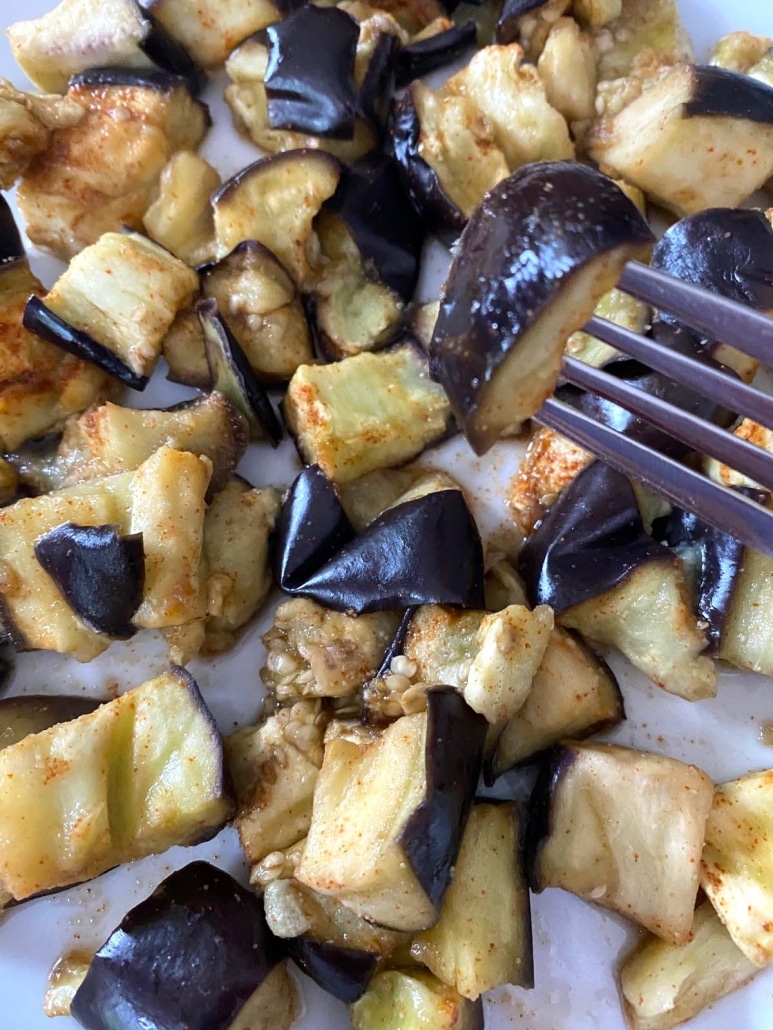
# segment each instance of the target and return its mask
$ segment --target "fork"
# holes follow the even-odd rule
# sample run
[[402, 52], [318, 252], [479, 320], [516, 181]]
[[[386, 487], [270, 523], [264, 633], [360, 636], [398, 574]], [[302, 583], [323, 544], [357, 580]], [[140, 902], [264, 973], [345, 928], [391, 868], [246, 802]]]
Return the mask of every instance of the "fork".
[[[773, 512], [760, 503], [711, 480], [700, 473], [603, 424], [554, 397], [547, 399], [534, 417], [541, 424], [560, 433], [622, 473], [640, 481], [677, 506], [693, 512], [715, 528], [725, 531], [746, 545], [773, 558]], [[561, 379], [619, 405], [699, 453], [710, 455], [773, 492], [773, 454], [719, 427], [567, 355], [563, 362]], [[633, 261], [623, 271], [618, 288], [662, 311], [666, 311], [708, 339], [723, 342], [768, 364], [773, 364], [773, 319], [748, 307]], [[582, 329], [652, 369], [735, 412], [773, 430], [773, 398], [720, 371], [594, 315]]]

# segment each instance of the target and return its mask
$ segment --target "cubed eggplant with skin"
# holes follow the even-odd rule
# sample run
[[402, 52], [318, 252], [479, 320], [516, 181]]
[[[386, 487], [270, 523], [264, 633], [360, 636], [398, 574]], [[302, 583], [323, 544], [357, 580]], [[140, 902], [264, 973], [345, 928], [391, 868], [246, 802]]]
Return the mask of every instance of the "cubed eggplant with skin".
[[[71, 99], [56, 95], [39, 96], [16, 89], [8, 80], [0, 79], [0, 190], [11, 189], [36, 156], [44, 152], [49, 144], [52, 131], [57, 128], [63, 128], [77, 124], [84, 115], [83, 110]], [[8, 208], [2, 218], [7, 248], [14, 239], [14, 225], [13, 216]], [[23, 257], [23, 249], [13, 255]], [[0, 246], [0, 256], [4, 252]]]
[[59, 723], [75, 719], [93, 711], [101, 703], [83, 695], [22, 695], [0, 699], [0, 750], [21, 740], [33, 733], [39, 733]]
[[432, 369], [447, 392], [460, 425], [477, 453], [483, 454], [499, 436], [516, 431], [554, 389], [566, 340], [591, 315], [599, 299], [614, 285], [626, 261], [647, 256], [655, 239], [637, 209], [615, 184], [597, 172], [572, 162], [541, 162], [526, 166], [492, 190], [478, 208], [462, 236], [442, 292], [440, 308], [431, 343]]
[[144, 214], [143, 226], [149, 237], [164, 247], [185, 263], [195, 267], [210, 259], [214, 251], [214, 221], [210, 198], [221, 184], [220, 176], [210, 164], [197, 154], [190, 151], [181, 151], [173, 156], [161, 173], [157, 197]]
[[72, 1017], [87, 1030], [134, 1030], [138, 1025], [153, 1030], [183, 1025], [193, 1030], [208, 1030], [214, 1026], [227, 1028], [283, 957], [283, 948], [266, 926], [262, 901], [222, 870], [203, 862], [195, 862], [168, 876], [151, 896], [130, 911], [96, 954], [71, 1004]]
[[308, 837], [296, 876], [300, 882], [337, 899], [368, 920], [402, 930], [424, 930], [437, 920], [439, 907], [449, 885], [480, 768], [486, 724], [452, 688], [438, 688], [428, 692], [426, 712], [398, 720], [370, 745], [362, 747], [339, 738], [328, 743], [315, 790], [313, 813]]
[[549, 886], [561, 887], [633, 919], [663, 939], [678, 945], [690, 940], [705, 829], [714, 791], [710, 778], [697, 767], [651, 753], [604, 744], [568, 743], [559, 746], [544, 764], [531, 798], [527, 846], [530, 877], [533, 889], [541, 891]]
[[372, 981], [366, 994], [351, 1006], [349, 1011], [354, 1030], [484, 1030], [482, 1001], [471, 1002], [430, 974], [414, 969], [405, 970], [395, 969], [379, 973]]
[[467, 21], [460, 25], [452, 25], [445, 29], [430, 36], [415, 40], [399, 49], [396, 60], [396, 83], [398, 87], [405, 86], [410, 82], [452, 62], [468, 50], [475, 47], [477, 42], [477, 27], [473, 21]]

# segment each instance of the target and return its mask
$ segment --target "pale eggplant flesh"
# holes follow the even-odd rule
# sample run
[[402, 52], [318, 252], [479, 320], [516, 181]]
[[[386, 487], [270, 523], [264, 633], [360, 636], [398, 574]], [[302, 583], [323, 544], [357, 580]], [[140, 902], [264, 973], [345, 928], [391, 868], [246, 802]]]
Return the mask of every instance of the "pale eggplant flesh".
[[0, 702], [0, 750], [18, 742], [30, 734], [43, 731], [60, 722], [68, 721], [93, 711], [101, 702], [82, 695], [36, 695], [29, 694], [3, 698]]
[[126, 639], [137, 631], [130, 621], [142, 602], [145, 576], [145, 561], [142, 533], [122, 536], [115, 525], [87, 526], [66, 523], [38, 538], [34, 547], [36, 558], [56, 584], [70, 607], [90, 629], [120, 639]]
[[429, 37], [407, 44], [400, 49], [396, 59], [396, 85], [401, 88], [414, 80], [450, 63], [477, 45], [477, 27], [475, 21], [467, 21], [460, 25], [456, 25]]
[[192, 94], [198, 96], [207, 85], [207, 75], [193, 59], [185, 47], [146, 7], [143, 11], [143, 18], [150, 24], [150, 29], [145, 39], [141, 42], [140, 47], [151, 60], [165, 71], [185, 79]]

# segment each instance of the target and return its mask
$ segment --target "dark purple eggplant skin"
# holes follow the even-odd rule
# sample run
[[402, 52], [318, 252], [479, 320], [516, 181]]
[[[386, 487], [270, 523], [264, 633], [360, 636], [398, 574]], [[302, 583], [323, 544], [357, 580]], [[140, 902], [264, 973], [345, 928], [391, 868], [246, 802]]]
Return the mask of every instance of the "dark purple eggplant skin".
[[122, 537], [115, 525], [87, 526], [65, 523], [38, 538], [34, 545], [35, 556], [42, 567], [54, 581], [68, 604], [86, 626], [96, 632], [120, 639], [127, 639], [137, 631], [130, 621], [142, 602], [145, 573], [145, 563], [142, 533]]
[[25, 258], [25, 250], [16, 221], [4, 194], [0, 192], [0, 269], [5, 263], [15, 262]]
[[272, 545], [272, 563], [275, 580], [283, 590], [290, 591], [301, 585], [354, 538], [355, 532], [342, 506], [335, 487], [317, 464], [306, 467], [295, 479], [282, 506]]
[[425, 234], [422, 220], [415, 211], [403, 186], [396, 163], [386, 155], [363, 158], [343, 173], [336, 192], [324, 206], [336, 213], [345, 224], [360, 252], [366, 272], [385, 284], [406, 301], [412, 298], [418, 279], [421, 254]]
[[242, 169], [221, 185], [211, 197], [211, 202], [216, 205], [220, 202], [229, 198], [229, 194], [236, 193], [246, 180], [256, 175], [261, 175], [269, 165], [289, 164], [311, 158], [314, 162], [326, 164], [334, 170], [340, 170], [342, 166], [334, 156], [322, 150], [310, 148], [298, 148], [263, 157]]
[[421, 128], [410, 85], [402, 97], [394, 102], [390, 122], [389, 151], [398, 163], [406, 190], [415, 208], [422, 216], [429, 231], [438, 232], [449, 230], [459, 233], [466, 224], [465, 216], [444, 191], [436, 172], [419, 154]]
[[455, 688], [439, 686], [427, 691], [426, 772], [427, 791], [424, 799], [408, 820], [400, 835], [400, 842], [407, 860], [419, 883], [433, 905], [439, 907], [451, 880], [463, 833], [482, 767], [484, 746], [488, 725], [484, 717], [473, 711]]
[[[144, 88], [167, 94], [179, 89], [185, 89], [190, 95], [196, 97], [190, 82], [186, 76], [159, 69], [153, 70], [109, 66], [88, 69], [72, 76], [69, 81], [69, 89], [78, 88], [103, 88], [107, 87], [130, 88]], [[205, 115], [207, 126], [211, 126], [212, 122], [208, 106], [198, 98], [196, 103]]]
[[92, 363], [127, 386], [139, 392], [143, 391], [149, 382], [149, 377], [138, 375], [114, 353], [83, 330], [75, 328], [48, 308], [39, 297], [31, 295], [26, 304], [23, 315], [23, 326], [48, 342], [85, 361]]
[[346, 1004], [351, 1004], [363, 995], [380, 961], [380, 956], [370, 952], [358, 950], [301, 936], [286, 940], [288, 953], [301, 970], [328, 993]]
[[[653, 249], [651, 265], [667, 274], [699, 286], [760, 311], [773, 311], [773, 228], [761, 211], [715, 207], [682, 219], [669, 228]], [[680, 325], [677, 319], [665, 312], [660, 312], [660, 321]]]
[[95, 710], [102, 702], [80, 695], [19, 695], [0, 699], [0, 750], [17, 742], [30, 734], [43, 731], [61, 722], [70, 721]]
[[330, 560], [290, 593], [308, 597], [334, 610], [358, 614], [384, 610], [396, 610], [423, 604], [453, 604], [470, 608], [484, 608], [482, 547], [477, 527], [461, 492], [457, 490], [442, 490], [387, 509]]
[[518, 22], [524, 15], [532, 12], [545, 5], [548, 0], [505, 0], [498, 20], [496, 34], [496, 43], [506, 45], [518, 41], [520, 35]]
[[[227, 365], [243, 399], [245, 417], [250, 412], [267, 436], [273, 447], [278, 447], [283, 435], [282, 425], [264, 387], [255, 375], [243, 350], [218, 312], [217, 303], [213, 298], [196, 302], [196, 311], [203, 327], [208, 361], [212, 378], [213, 388], [217, 388], [217, 371], [213, 364], [212, 354], [217, 351], [217, 359]], [[234, 402], [226, 393], [228, 399]]]
[[750, 120], [762, 124], [773, 125], [773, 88], [746, 75], [713, 66], [695, 66], [694, 71], [694, 85], [691, 99], [684, 104], [682, 111], [683, 117], [716, 116]]
[[184, 78], [191, 93], [197, 97], [207, 85], [207, 75], [193, 59], [183, 44], [159, 22], [151, 12], [145, 9], [142, 16], [150, 23], [150, 30], [145, 40], [140, 43], [140, 49], [156, 64], [162, 69], [174, 75]]
[[527, 879], [531, 890], [539, 894], [544, 888], [539, 873], [541, 852], [552, 831], [552, 822], [550, 816], [553, 797], [558, 785], [574, 763], [575, 753], [570, 745], [558, 745], [545, 754], [539, 767], [537, 776], [528, 804], [524, 844], [525, 866]]
[[284, 948], [267, 927], [261, 899], [220, 869], [203, 862], [195, 862], [168, 876], [151, 896], [130, 911], [94, 957], [84, 981], [73, 998], [70, 1014], [87, 1030], [178, 1030], [212, 1030], [228, 1027], [247, 1000], [283, 957]]
[[390, 673], [391, 669], [391, 663], [394, 658], [404, 653], [405, 641], [414, 615], [417, 609], [416, 607], [406, 608], [402, 615], [401, 619], [394, 636], [385, 653], [380, 666], [376, 674], [376, 678], [384, 677]]
[[264, 81], [268, 106], [269, 127], [307, 133], [325, 138], [346, 140], [353, 139], [357, 97], [354, 81], [354, 68], [359, 26], [355, 19], [338, 8], [320, 8], [308, 3], [288, 17], [266, 28], [268, 43], [268, 63]]
[[395, 86], [395, 64], [400, 45], [396, 37], [384, 31], [379, 38], [374, 48], [358, 94], [356, 112], [378, 129], [384, 129], [388, 119], [390, 103]]
[[638, 209], [606, 175], [575, 162], [561, 161], [528, 164], [495, 186], [477, 207], [461, 237], [440, 297], [439, 311], [430, 346], [431, 372], [444, 388], [457, 418], [463, 427], [475, 413], [500, 366], [518, 345], [518, 338], [535, 323], [573, 273], [599, 255], [625, 245], [648, 246], [655, 238]]
[[396, 60], [396, 85], [400, 88], [412, 81], [448, 64], [467, 51], [477, 45], [477, 27], [474, 21], [467, 21], [422, 40], [407, 45], [401, 48]]
[[[13, 671], [13, 664], [9, 657], [5, 657], [0, 653], [0, 695], [2, 695], [8, 687], [10, 683], [11, 675]], [[2, 643], [2, 637], [0, 634], [0, 646]], [[0, 630], [2, 630], [1, 625]]]
[[670, 561], [674, 558], [660, 543], [645, 534], [633, 487], [626, 477], [599, 461], [595, 461], [584, 469], [563, 492], [555, 504], [525, 543], [519, 555], [518, 565], [532, 605], [548, 604], [558, 615], [592, 597], [605, 593], [621, 583], [642, 563], [650, 561]]

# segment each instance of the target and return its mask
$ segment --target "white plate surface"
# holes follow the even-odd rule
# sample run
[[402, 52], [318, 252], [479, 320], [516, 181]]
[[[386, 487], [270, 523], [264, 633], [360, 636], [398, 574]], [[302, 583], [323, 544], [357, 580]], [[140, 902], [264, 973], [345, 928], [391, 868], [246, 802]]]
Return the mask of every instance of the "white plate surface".
[[[40, 1010], [48, 973], [58, 956], [68, 949], [98, 947], [130, 907], [144, 898], [170, 871], [196, 858], [206, 858], [240, 877], [246, 873], [234, 831], [227, 830], [212, 842], [194, 849], [179, 849], [120, 868], [87, 885], [12, 910], [0, 920], [0, 1030], [75, 1030], [71, 1019], [48, 1020]], [[625, 1030], [613, 971], [637, 935], [621, 920], [562, 891], [550, 890], [533, 898], [536, 988], [531, 992], [505, 986], [486, 998], [486, 1030]], [[773, 751], [759, 744], [760, 723], [773, 719], [773, 682], [768, 678], [739, 673], [722, 675], [717, 699], [691, 704], [661, 693], [623, 661], [611, 659], [625, 696], [628, 719], [609, 739], [694, 762], [719, 781], [773, 765]], [[49, 653], [20, 656], [12, 683], [11, 692], [88, 693], [101, 698], [135, 686], [166, 667], [165, 648], [149, 633], [128, 644], [118, 644], [86, 667]], [[259, 638], [271, 621], [267, 611], [232, 654], [214, 661], [190, 664], [223, 733], [254, 719], [262, 694], [258, 672], [263, 660]], [[518, 450], [501, 445], [483, 459], [475, 459], [465, 444], [457, 440], [424, 457], [427, 465], [443, 465], [473, 491], [475, 512], [486, 534], [503, 532], [501, 490], [518, 463]], [[741, 28], [773, 36], [773, 0], [681, 0], [681, 10], [701, 57], [722, 33]], [[770, 1030], [773, 1025], [773, 970], [692, 1021], [693, 1030]], [[202, 150], [225, 178], [257, 157], [257, 151], [235, 135], [217, 86], [205, 97], [210, 103], [215, 124]], [[254, 446], [239, 469], [256, 485], [287, 485], [300, 466], [288, 444], [277, 454]], [[296, 1030], [340, 1030], [348, 1024], [344, 1008], [303, 977], [305, 1012], [295, 1025]], [[1, 0], [0, 21], [4, 26], [20, 17], [35, 18], [52, 6], [51, 0], [29, 0], [22, 6]], [[161, 380], [154, 381], [140, 400], [142, 407], [172, 403], [189, 394]], [[20, 86], [28, 86], [4, 39], [0, 40], [0, 74]], [[49, 286], [61, 267], [50, 258], [32, 253], [34, 269]]]

